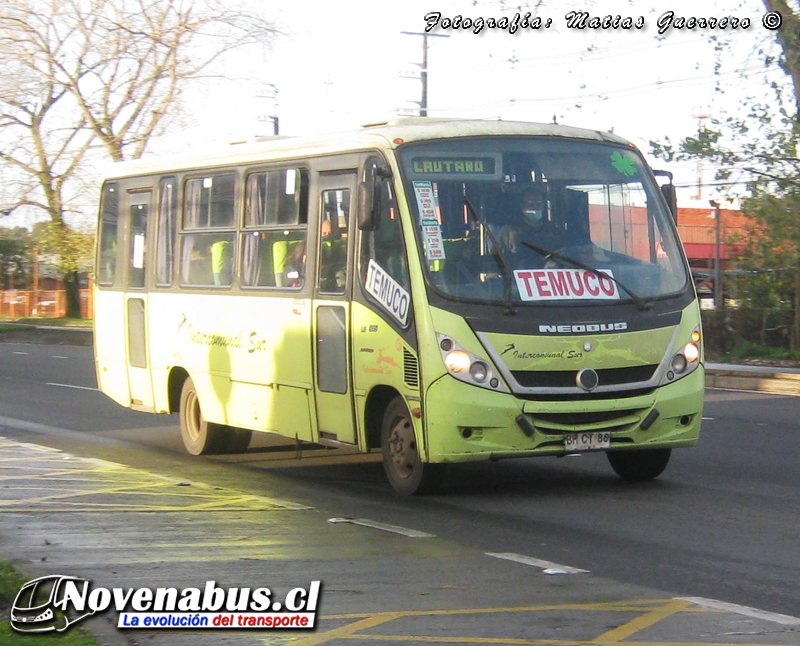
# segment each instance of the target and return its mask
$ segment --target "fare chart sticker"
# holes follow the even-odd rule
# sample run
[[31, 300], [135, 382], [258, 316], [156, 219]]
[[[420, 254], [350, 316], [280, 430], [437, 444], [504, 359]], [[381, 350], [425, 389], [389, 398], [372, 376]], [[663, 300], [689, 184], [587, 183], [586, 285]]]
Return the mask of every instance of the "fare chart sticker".
[[445, 259], [445, 255], [440, 226], [436, 214], [438, 206], [438, 200], [431, 181], [415, 181], [413, 184], [421, 221], [427, 260], [440, 260]]
[[575, 300], [620, 300], [620, 294], [612, 272], [606, 269], [598, 269], [597, 273], [581, 269], [531, 269], [513, 271], [520, 297], [524, 301]]

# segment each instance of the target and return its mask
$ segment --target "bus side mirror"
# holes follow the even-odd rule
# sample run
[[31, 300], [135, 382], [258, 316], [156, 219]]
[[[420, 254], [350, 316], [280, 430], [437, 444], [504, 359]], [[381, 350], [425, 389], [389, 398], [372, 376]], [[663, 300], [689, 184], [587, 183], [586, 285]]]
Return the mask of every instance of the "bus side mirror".
[[677, 215], [677, 200], [675, 187], [672, 183], [661, 185], [660, 189], [668, 205], [673, 218], [677, 225], [678, 218]]
[[677, 225], [678, 214], [676, 190], [673, 182], [673, 173], [665, 170], [653, 170], [654, 176], [667, 178], [667, 183], [659, 186], [661, 193], [666, 201], [674, 221]]
[[370, 157], [364, 167], [363, 181], [359, 183], [357, 190], [358, 226], [360, 230], [373, 231], [378, 228], [380, 215], [383, 207], [382, 200], [386, 187], [382, 183], [392, 177], [391, 170], [377, 157]]
[[374, 231], [377, 227], [378, 218], [375, 197], [375, 185], [374, 181], [363, 181], [358, 184], [357, 195], [358, 217], [358, 228], [363, 231]]

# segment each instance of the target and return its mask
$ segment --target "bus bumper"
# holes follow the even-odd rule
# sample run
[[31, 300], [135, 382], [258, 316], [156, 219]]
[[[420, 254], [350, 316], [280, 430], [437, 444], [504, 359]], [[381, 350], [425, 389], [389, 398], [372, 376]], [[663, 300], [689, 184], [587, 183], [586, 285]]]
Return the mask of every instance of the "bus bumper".
[[704, 370], [701, 365], [694, 372], [680, 380], [642, 395], [626, 396], [623, 391], [616, 398], [579, 401], [524, 400], [509, 394], [494, 392], [472, 386], [446, 376], [434, 382], [427, 391], [423, 418], [424, 423], [426, 462], [459, 462], [543, 455], [562, 455], [572, 452], [565, 449], [564, 432], [611, 432], [611, 449], [670, 448], [694, 446], [698, 442], [704, 399]]

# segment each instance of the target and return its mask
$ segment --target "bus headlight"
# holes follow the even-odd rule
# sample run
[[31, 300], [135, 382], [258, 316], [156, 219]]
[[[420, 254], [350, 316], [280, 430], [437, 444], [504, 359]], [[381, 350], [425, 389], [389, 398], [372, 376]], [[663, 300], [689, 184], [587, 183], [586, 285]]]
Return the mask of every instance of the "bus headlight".
[[487, 380], [489, 373], [489, 369], [488, 365], [481, 361], [475, 361], [470, 367], [470, 373], [474, 381], [481, 383], [485, 382]]
[[686, 370], [688, 363], [686, 357], [682, 354], [679, 353], [674, 356], [671, 363], [672, 370], [677, 374], [682, 374]]
[[507, 387], [494, 372], [488, 361], [466, 350], [450, 337], [437, 333], [437, 341], [444, 365], [451, 376], [469, 384], [495, 391], [508, 392]]
[[689, 341], [684, 344], [673, 356], [670, 362], [669, 368], [666, 374], [666, 382], [672, 381], [691, 373], [698, 366], [702, 356], [701, 333], [698, 327], [692, 333]]
[[463, 350], [454, 350], [446, 354], [444, 361], [449, 372], [456, 373], [462, 373], [470, 369], [470, 365], [471, 363], [469, 355]]
[[689, 363], [695, 363], [699, 361], [700, 355], [700, 350], [698, 346], [694, 343], [689, 342], [684, 348], [683, 354], [686, 359]]

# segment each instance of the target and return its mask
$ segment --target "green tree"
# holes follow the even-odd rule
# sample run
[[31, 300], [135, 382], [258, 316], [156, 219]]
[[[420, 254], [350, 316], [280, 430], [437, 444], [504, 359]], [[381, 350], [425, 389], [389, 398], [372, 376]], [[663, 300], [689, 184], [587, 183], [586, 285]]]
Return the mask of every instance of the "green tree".
[[[781, 25], [779, 29], [764, 32], [771, 35], [759, 51], [766, 66], [777, 62], [786, 75], [785, 82], [771, 82], [759, 98], [747, 99], [744, 105], [733, 106], [734, 112], [710, 119], [694, 134], [686, 137], [675, 146], [668, 141], [650, 141], [652, 153], [666, 160], [704, 159], [717, 169], [716, 179], [745, 185], [747, 197], [741, 207], [753, 220], [743, 241], [744, 252], [738, 260], [739, 267], [750, 271], [738, 280], [746, 306], [768, 308], [776, 312], [790, 308], [794, 312], [790, 339], [792, 350], [800, 350], [800, 160], [798, 156], [800, 127], [800, 3], [783, 0], [762, 0], [765, 9], [780, 14]], [[721, 58], [718, 68], [722, 69], [726, 45], [718, 43], [717, 51]]]
[[9, 289], [13, 284], [15, 288], [24, 289], [30, 276], [32, 262], [31, 251], [31, 236], [29, 231], [21, 226], [13, 229], [0, 229], [0, 289]]
[[[4, 0], [0, 17], [0, 52], [5, 70], [0, 78], [0, 160], [5, 178], [0, 197], [0, 214], [23, 208], [44, 211], [56, 231], [54, 242], [60, 245], [72, 237], [65, 219], [78, 201], [82, 173], [99, 150], [115, 161], [140, 157], [152, 141], [181, 115], [183, 93], [190, 83], [204, 79], [230, 50], [269, 41], [276, 33], [271, 23], [258, 16], [245, 13], [220, 0]], [[79, 316], [79, 297], [76, 272], [64, 268], [69, 316]], [[68, 258], [68, 248], [59, 252]]]

